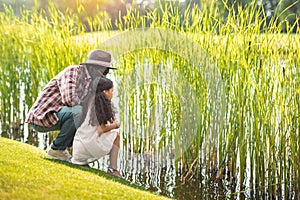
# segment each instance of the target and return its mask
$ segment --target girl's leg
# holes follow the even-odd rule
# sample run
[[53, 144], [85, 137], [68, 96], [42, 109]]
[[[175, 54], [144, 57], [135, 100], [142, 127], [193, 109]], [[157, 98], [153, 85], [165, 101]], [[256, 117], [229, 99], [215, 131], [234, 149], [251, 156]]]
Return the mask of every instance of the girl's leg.
[[115, 140], [114, 141], [113, 146], [111, 150], [109, 155], [110, 157], [110, 164], [109, 168], [113, 169], [110, 173], [116, 176], [121, 177], [122, 177], [120, 173], [116, 170], [117, 168], [117, 163], [118, 155], [120, 144], [120, 136], [118, 133], [117, 136]]

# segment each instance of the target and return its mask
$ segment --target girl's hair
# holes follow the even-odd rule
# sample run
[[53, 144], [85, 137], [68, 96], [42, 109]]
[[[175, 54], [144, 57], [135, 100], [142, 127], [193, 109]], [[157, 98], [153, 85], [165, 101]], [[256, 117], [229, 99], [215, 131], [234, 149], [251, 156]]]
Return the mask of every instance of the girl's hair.
[[97, 78], [93, 81], [93, 92], [95, 92], [94, 101], [91, 106], [90, 119], [89, 123], [93, 126], [101, 125], [102, 124], [106, 124], [107, 122], [115, 119], [115, 113], [111, 100], [107, 99], [103, 91], [111, 89], [113, 87], [113, 83], [110, 79], [102, 77], [100, 78], [101, 77]]

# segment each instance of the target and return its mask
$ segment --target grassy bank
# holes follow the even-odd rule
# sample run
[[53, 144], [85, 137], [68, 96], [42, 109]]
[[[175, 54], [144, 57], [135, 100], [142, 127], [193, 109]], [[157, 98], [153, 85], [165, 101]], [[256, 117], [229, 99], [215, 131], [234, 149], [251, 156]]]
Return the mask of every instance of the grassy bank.
[[131, 186], [130, 188], [130, 184], [124, 180], [118, 179], [106, 174], [105, 172], [94, 169], [90, 169], [86, 167], [75, 166], [71, 164], [63, 162], [58, 162], [50, 159], [44, 158], [44, 152], [34, 146], [0, 137], [0, 199], [167, 199]]

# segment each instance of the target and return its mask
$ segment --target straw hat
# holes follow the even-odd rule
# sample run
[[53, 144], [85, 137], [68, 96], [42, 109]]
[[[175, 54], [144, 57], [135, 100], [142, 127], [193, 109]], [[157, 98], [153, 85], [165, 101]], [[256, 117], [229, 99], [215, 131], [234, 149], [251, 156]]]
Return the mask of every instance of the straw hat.
[[118, 68], [111, 67], [111, 54], [107, 52], [102, 50], [97, 50], [97, 49], [89, 52], [86, 62], [80, 64], [83, 65], [93, 65], [105, 67], [111, 69], [116, 69]]

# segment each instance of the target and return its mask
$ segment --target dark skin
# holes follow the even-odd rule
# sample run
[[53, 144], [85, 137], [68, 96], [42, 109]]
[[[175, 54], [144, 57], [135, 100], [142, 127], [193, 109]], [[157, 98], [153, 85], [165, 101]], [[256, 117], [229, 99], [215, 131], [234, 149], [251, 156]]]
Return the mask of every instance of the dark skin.
[[98, 133], [103, 134], [101, 133], [107, 132], [111, 130], [116, 129], [120, 127], [120, 124], [116, 121], [111, 121], [109, 125], [105, 125], [103, 124], [99, 125], [97, 129]]
[[105, 67], [90, 65], [89, 66], [88, 64], [87, 69], [93, 80], [94, 79], [97, 77], [101, 77], [106, 76], [107, 72], [108, 74], [109, 69]]

